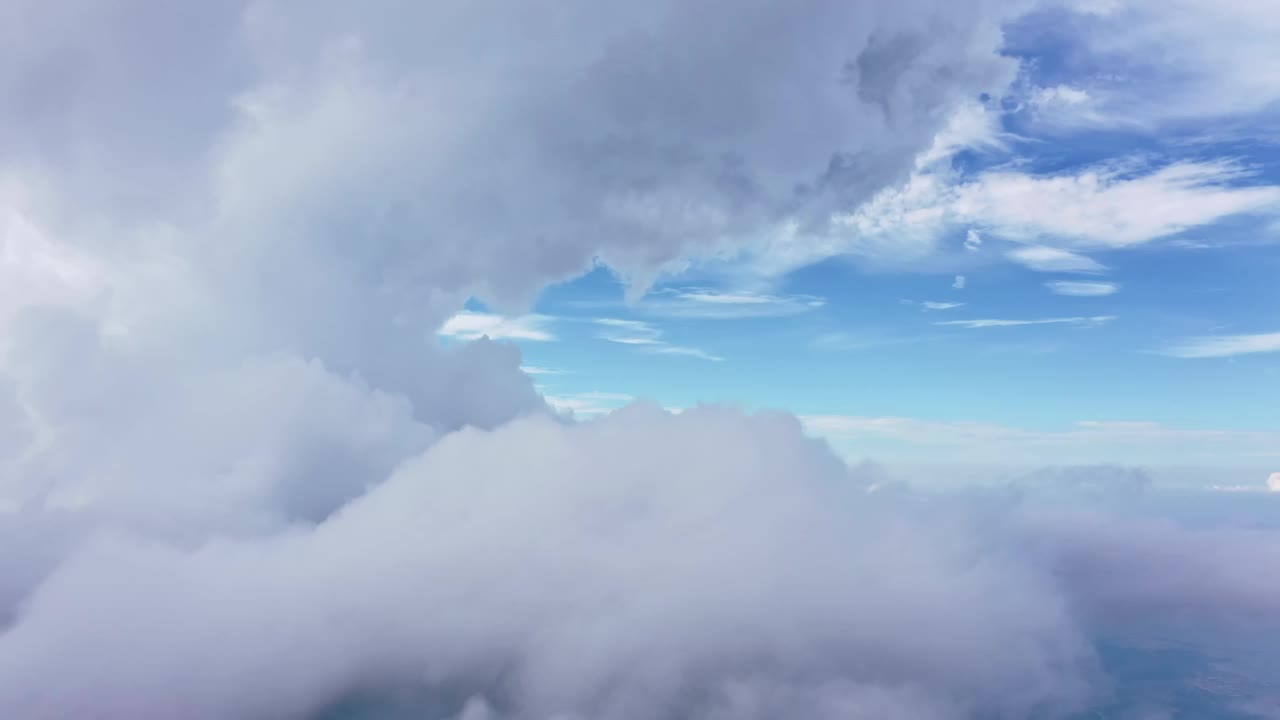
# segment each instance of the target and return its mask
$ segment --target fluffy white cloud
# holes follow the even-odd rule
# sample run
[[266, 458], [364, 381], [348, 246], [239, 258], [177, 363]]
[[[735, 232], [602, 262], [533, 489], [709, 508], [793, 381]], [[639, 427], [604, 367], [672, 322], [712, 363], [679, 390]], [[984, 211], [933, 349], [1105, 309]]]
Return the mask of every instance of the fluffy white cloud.
[[[222, 2], [185, 10], [136, 2], [52, 4], [18, 0], [0, 8], [0, 211], [4, 230], [0, 296], [0, 715], [16, 717], [312, 717], [345, 701], [416, 692], [443, 717], [773, 717], [788, 715], [954, 718], [981, 713], [1012, 717], [1081, 707], [1095, 688], [1092, 631], [1074, 612], [1085, 601], [1109, 618], [1108, 593], [1129, 592], [1149, 606], [1201, 598], [1179, 577], [1160, 585], [1149, 547], [1114, 538], [1105, 553], [1064, 531], [1047, 540], [943, 504], [935, 523], [912, 506], [878, 502], [839, 460], [787, 418], [698, 409], [673, 417], [644, 406], [576, 426], [550, 410], [594, 410], [622, 399], [539, 397], [514, 346], [471, 337], [545, 338], [545, 322], [456, 313], [472, 295], [514, 312], [548, 284], [604, 262], [643, 286], [665, 269], [733, 250], [788, 226], [801, 238], [907, 175], [958, 106], [1009, 84], [1015, 62], [999, 53], [1004, 22], [1022, 2], [781, 3], [560, 3], [549, 9], [488, 2]], [[1233, 568], [1207, 567], [1224, 595], [1209, 619], [1273, 607], [1276, 589]], [[658, 353], [694, 353], [633, 320], [600, 325]], [[1110, 585], [1096, 598], [1093, 571], [1109, 562], [1144, 567], [1145, 588]], [[1268, 561], [1269, 540], [1238, 548], [1215, 539], [1212, 556]], [[1159, 538], [1203, 572], [1202, 548], [1177, 536]], [[464, 341], [440, 347], [439, 330]]]
[[484, 703], [502, 717], [650, 718], [655, 708], [690, 718], [771, 717], [799, 708], [827, 718], [854, 712], [937, 719], [1077, 710], [1102, 691], [1090, 636], [1132, 623], [1133, 617], [1174, 628], [1192, 607], [1198, 628], [1222, 627], [1245, 609], [1278, 611], [1276, 578], [1252, 571], [1275, 560], [1280, 547], [1270, 535], [1185, 530], [1163, 523], [1123, 520], [1061, 498], [1086, 498], [1106, 477], [1064, 485], [1051, 477], [1015, 489], [1024, 499], [938, 499], [875, 492], [786, 415], [745, 416], [707, 407], [672, 416], [649, 406], [638, 406], [576, 427], [544, 418], [520, 420], [493, 432], [457, 432], [398, 469], [389, 480], [318, 525], [275, 536], [177, 548], [123, 536], [87, 545], [36, 591], [0, 645], [0, 706], [17, 715], [144, 717], [312, 716], [339, 703], [375, 702], [380, 695], [414, 698], [445, 715]]
[[[1091, 654], [1063, 601], [1031, 558], [985, 550], [972, 528], [918, 522], [870, 503], [842, 464], [782, 416], [748, 420], [714, 408], [671, 416], [641, 406], [592, 424], [570, 428], [547, 420], [517, 423], [495, 433], [463, 432], [452, 435], [371, 493], [316, 528], [255, 542], [227, 542], [186, 551], [122, 539], [89, 546], [45, 583], [0, 647], [0, 706], [18, 715], [145, 717], [307, 716], [348, 695], [416, 686], [464, 699], [473, 695], [504, 706], [516, 717], [546, 717], [566, 713], [613, 718], [647, 717], [657, 708], [704, 717], [767, 717], [777, 711], [774, 702], [877, 706], [892, 715], [932, 706], [940, 718], [986, 709], [1019, 715], [1038, 705], [1076, 706], [1089, 690]], [[971, 659], [995, 641], [1003, 651], [976, 666]]]
[[951, 286], [955, 289], [964, 289], [966, 286], [966, 277], [963, 275], [956, 275]]

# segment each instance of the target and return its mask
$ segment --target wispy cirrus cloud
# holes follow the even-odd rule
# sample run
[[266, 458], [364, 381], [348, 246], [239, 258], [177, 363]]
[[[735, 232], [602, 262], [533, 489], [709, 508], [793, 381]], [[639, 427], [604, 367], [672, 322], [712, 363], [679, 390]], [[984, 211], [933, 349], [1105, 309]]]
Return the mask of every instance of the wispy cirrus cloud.
[[522, 365], [520, 369], [525, 373], [529, 375], [539, 376], [546, 375], [561, 375], [567, 373], [567, 371], [558, 369], [540, 367], [538, 366]]
[[809, 294], [771, 294], [744, 290], [726, 291], [696, 288], [662, 289], [649, 294], [636, 306], [639, 311], [648, 314], [662, 316], [707, 319], [728, 319], [790, 316], [810, 312], [823, 307], [826, 303], [825, 299]]
[[550, 316], [534, 314], [512, 317], [497, 314], [464, 310], [451, 317], [436, 333], [442, 336], [467, 341], [488, 337], [495, 340], [553, 341], [557, 338], [547, 327], [555, 320]]
[[962, 307], [966, 304], [962, 302], [928, 301], [916, 301], [904, 300], [903, 303], [908, 305], [917, 306], [925, 311], [943, 311]]
[[1280, 332], [1273, 333], [1247, 334], [1193, 337], [1184, 339], [1156, 352], [1166, 356], [1191, 359], [1229, 357], [1248, 354], [1280, 352]]
[[973, 329], [1035, 325], [1062, 324], [1084, 327], [1093, 327], [1105, 324], [1114, 320], [1116, 316], [1093, 316], [1089, 317], [1070, 317], [1035, 319], [983, 319], [940, 321], [934, 325], [949, 326], [955, 326]]
[[1029, 269], [1041, 272], [1082, 273], [1089, 274], [1106, 272], [1106, 266], [1086, 256], [1073, 252], [1052, 247], [1035, 245], [1012, 250], [1006, 255], [1009, 259]]
[[1046, 287], [1055, 294], [1067, 296], [1084, 297], [1096, 297], [1112, 295], [1119, 291], [1119, 283], [1104, 282], [1057, 281], [1044, 283]]
[[604, 329], [596, 337], [611, 342], [626, 345], [639, 346], [642, 351], [652, 354], [693, 357], [704, 360], [719, 362], [725, 358], [698, 348], [676, 345], [663, 340], [663, 331], [648, 322], [634, 320], [610, 318], [598, 318], [593, 321]]

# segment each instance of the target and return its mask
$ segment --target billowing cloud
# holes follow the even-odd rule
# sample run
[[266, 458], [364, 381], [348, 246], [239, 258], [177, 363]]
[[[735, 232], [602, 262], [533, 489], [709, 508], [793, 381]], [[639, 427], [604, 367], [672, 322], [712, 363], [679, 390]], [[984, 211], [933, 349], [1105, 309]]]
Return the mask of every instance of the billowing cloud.
[[[1275, 560], [1272, 536], [1200, 535], [1098, 519], [1050, 525], [997, 499], [973, 506], [875, 493], [792, 418], [703, 408], [673, 416], [643, 405], [577, 425], [554, 412], [609, 410], [623, 398], [539, 396], [509, 339], [547, 339], [546, 320], [519, 315], [543, 287], [603, 263], [633, 280], [637, 292], [665, 271], [781, 236], [810, 237], [909, 175], [957, 110], [1012, 80], [1016, 62], [1000, 53], [1003, 23], [1024, 7], [1016, 1], [788, 4], [779, 2], [512, 5], [488, 2], [225, 2], [185, 11], [136, 2], [55, 4], [19, 0], [0, 9], [0, 248], [0, 716], [106, 718], [311, 717], [405, 696], [439, 717], [884, 717], [1053, 716], [1085, 707], [1101, 689], [1095, 641], [1122, 609], [1197, 608], [1205, 621], [1275, 614], [1275, 576], [1244, 572]], [[654, 352], [714, 355], [666, 342], [657, 328], [624, 319], [599, 326]], [[459, 313], [474, 295], [505, 314]]]

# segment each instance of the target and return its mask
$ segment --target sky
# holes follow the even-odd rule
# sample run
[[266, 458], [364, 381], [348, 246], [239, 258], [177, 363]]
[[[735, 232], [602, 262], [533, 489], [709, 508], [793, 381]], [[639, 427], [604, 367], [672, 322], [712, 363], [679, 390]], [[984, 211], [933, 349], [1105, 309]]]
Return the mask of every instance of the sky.
[[1280, 12], [1271, 0], [723, 0], [646, 2], [458, 0], [230, 0], [214, 3], [10, 0], [0, 5], [0, 717], [41, 719], [528, 720], [875, 720], [1280, 718], [1280, 327]]
[[549, 288], [526, 315], [502, 314], [477, 301], [441, 329], [442, 336], [465, 339], [484, 334], [518, 343], [535, 379], [557, 407], [588, 417], [643, 397], [674, 409], [717, 401], [790, 410], [852, 458], [1070, 461], [1196, 465], [1259, 481], [1280, 456], [1280, 138], [1274, 81], [1267, 76], [1277, 59], [1264, 38], [1279, 22], [1265, 3], [1233, 3], [1221, 13], [1183, 2], [1168, 8], [1127, 3], [1040, 6], [1006, 25], [1000, 51], [1014, 69], [1007, 85], [960, 100], [911, 165], [862, 202], [836, 210], [823, 234], [809, 234], [781, 222], [744, 246], [695, 258], [638, 281], [605, 265]]

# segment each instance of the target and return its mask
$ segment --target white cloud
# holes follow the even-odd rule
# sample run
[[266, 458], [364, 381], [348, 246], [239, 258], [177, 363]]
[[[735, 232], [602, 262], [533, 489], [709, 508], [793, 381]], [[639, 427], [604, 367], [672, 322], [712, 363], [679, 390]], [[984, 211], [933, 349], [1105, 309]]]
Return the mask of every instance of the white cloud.
[[[1142, 163], [1133, 160], [1067, 174], [1038, 176], [1006, 171], [983, 174], [977, 181], [960, 185], [949, 200], [951, 212], [968, 221], [984, 223], [1000, 236], [1029, 243], [1045, 237], [1060, 238], [1080, 247], [1124, 247], [1142, 244], [1241, 214], [1280, 212], [1280, 185], [1241, 185], [1253, 179], [1256, 172], [1227, 161], [1179, 162], [1141, 173]], [[1137, 164], [1140, 174], [1133, 174]]]
[[1245, 354], [1280, 352], [1280, 333], [1262, 333], [1215, 336], [1207, 336], [1188, 338], [1162, 350], [1161, 354], [1182, 358], [1201, 358], [1228, 357]]
[[1115, 462], [1123, 458], [1144, 457], [1163, 464], [1221, 462], [1228, 458], [1240, 463], [1280, 443], [1280, 432], [1174, 428], [1154, 422], [1132, 421], [1079, 421], [1061, 430], [1033, 430], [1005, 424], [964, 421], [937, 421], [905, 417], [817, 414], [800, 416], [807, 431], [826, 439], [855, 458], [885, 456], [898, 460], [915, 458], [923, 454], [941, 461], [1022, 462], [1041, 464], [1059, 459], [1065, 462]]
[[727, 319], [788, 316], [814, 311], [827, 304], [824, 299], [811, 295], [799, 294], [779, 295], [742, 290], [734, 291], [721, 291], [705, 288], [662, 289], [645, 296], [635, 307], [637, 311], [657, 316], [709, 319]]
[[956, 326], [974, 329], [997, 327], [1005, 327], [1048, 324], [1067, 324], [1088, 327], [1103, 325], [1115, 319], [1115, 316], [1094, 316], [1090, 317], [1070, 317], [1039, 319], [983, 319], [940, 321], [934, 325]]
[[[1081, 73], [1095, 112], [1091, 121], [1150, 128], [1190, 119], [1218, 118], [1265, 113], [1280, 97], [1280, 63], [1274, 55], [1274, 39], [1280, 31], [1280, 20], [1270, 0], [1243, 0], [1223, 4], [1207, 0], [1180, 0], [1176, 2], [1138, 0], [1122, 3], [1105, 3], [1105, 12], [1078, 2], [1076, 10], [1091, 15], [1086, 22], [1066, 24], [1088, 30], [1070, 33], [1071, 48], [1065, 52], [1082, 68], [1104, 64], [1108, 73]], [[1153, 57], [1161, 58], [1159, 63], [1150, 63]]]
[[1059, 295], [1083, 297], [1095, 297], [1111, 295], [1119, 291], [1119, 284], [1110, 282], [1053, 281], [1045, 283], [1046, 287], [1052, 292]]
[[[1277, 614], [1272, 535], [1247, 538], [1109, 522], [1038, 524], [1001, 500], [976, 513], [968, 503], [895, 502], [889, 492], [867, 497], [862, 479], [783, 414], [752, 418], [714, 407], [669, 416], [642, 406], [577, 425], [550, 416], [512, 345], [467, 337], [549, 340], [548, 319], [517, 315], [543, 287], [604, 263], [643, 286], [667, 269], [734, 250], [777, 227], [818, 227], [908, 172], [955, 109], [982, 91], [1003, 92], [1017, 63], [1000, 53], [1006, 21], [1021, 3], [885, 3], [557, 3], [556, 13], [485, 2], [205, 2], [178, 13], [139, 3], [85, 3], [74, 10], [17, 0], [0, 12], [23, 23], [0, 44], [0, 174], [19, 173], [24, 193], [2, 192], [7, 275], [31, 280], [5, 324], [0, 369], [0, 715], [7, 717], [324, 717], [341, 701], [424, 695], [433, 715], [477, 718], [491, 704], [512, 717], [685, 718], [1024, 716], [1079, 711], [1095, 696], [1095, 645], [1109, 623], [1194, 606], [1197, 623]], [[686, 351], [630, 320], [599, 325], [648, 349]], [[602, 413], [622, 397], [593, 393], [550, 399], [562, 409]], [[473, 296], [516, 314], [456, 313]]]
[[982, 239], [980, 233], [971, 228], [966, 231], [966, 238], [964, 244], [964, 248], [969, 251], [974, 252], [981, 250], [982, 244]]
[[1012, 250], [1007, 254], [1010, 259], [1030, 269], [1041, 272], [1055, 272], [1096, 273], [1104, 272], [1107, 267], [1088, 257], [1073, 252], [1045, 246], [1031, 246]]
[[466, 341], [475, 340], [486, 336], [495, 340], [551, 341], [557, 338], [546, 328], [554, 319], [543, 315], [526, 315], [518, 317], [505, 317], [501, 315], [463, 310], [449, 318], [437, 332], [440, 335]]
[[652, 324], [642, 321], [608, 318], [598, 318], [593, 322], [606, 328], [598, 337], [607, 341], [627, 345], [641, 346], [642, 351], [653, 354], [687, 356], [710, 361], [721, 361], [725, 359], [697, 348], [674, 345], [663, 339], [663, 332]]
[[914, 301], [904, 300], [904, 304], [919, 306], [922, 310], [929, 311], [943, 311], [963, 307], [966, 303], [958, 302], [922, 301], [918, 302]]
[[557, 369], [547, 368], [537, 366], [523, 365], [520, 368], [522, 372], [531, 375], [539, 376], [542, 375], [558, 375], [565, 374], [566, 371]]
[[612, 342], [631, 345], [651, 345], [660, 343], [661, 331], [649, 323], [642, 321], [629, 320], [610, 318], [598, 318], [593, 321], [606, 329], [597, 336], [603, 339]]
[[1280, 492], [1280, 472], [1270, 474], [1265, 485], [1270, 492]]
[[1230, 161], [1176, 162], [1153, 168], [1148, 158], [1134, 157], [1054, 174], [1035, 174], [1009, 169], [990, 170], [969, 178], [949, 170], [918, 170], [901, 186], [886, 188], [852, 212], [834, 217], [827, 235], [815, 240], [785, 236], [766, 247], [784, 267], [795, 267], [835, 255], [848, 254], [886, 265], [912, 265], [936, 255], [942, 240], [961, 227], [979, 234], [987, 246], [994, 239], [1035, 247], [1010, 259], [1035, 263], [1037, 253], [1071, 253], [1037, 263], [1052, 270], [1055, 262], [1070, 272], [1099, 272], [1103, 266], [1074, 252], [1078, 251], [1135, 247], [1236, 217], [1280, 215], [1280, 186], [1266, 183], [1255, 170]]
[[652, 350], [653, 353], [658, 354], [687, 356], [714, 362], [724, 361], [723, 357], [711, 354], [696, 348], [668, 345], [663, 345]]
[[963, 275], [956, 275], [954, 279], [952, 284], [952, 288], [957, 289], [964, 289], [966, 286], [966, 277]]
[[558, 412], [577, 418], [589, 418], [608, 413], [622, 407], [633, 400], [632, 396], [626, 394], [594, 391], [590, 392], [563, 395], [549, 394], [545, 396], [549, 405]]

